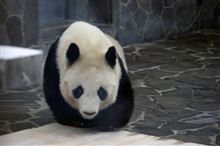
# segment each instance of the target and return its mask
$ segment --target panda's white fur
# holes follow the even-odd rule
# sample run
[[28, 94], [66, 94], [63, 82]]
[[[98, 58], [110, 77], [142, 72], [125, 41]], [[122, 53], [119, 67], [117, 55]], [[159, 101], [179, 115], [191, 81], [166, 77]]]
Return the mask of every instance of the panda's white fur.
[[[115, 102], [119, 85], [119, 81], [121, 77], [121, 72], [118, 58], [116, 61], [116, 64], [113, 69], [105, 60], [105, 55], [109, 48], [113, 45], [116, 49], [117, 53], [122, 60], [122, 61], [127, 72], [127, 68], [124, 55], [122, 48], [116, 40], [105, 34], [98, 28], [92, 25], [85, 22], [74, 22], [61, 36], [58, 44], [57, 57], [57, 63], [60, 76], [60, 88], [62, 95], [67, 102], [74, 108], [78, 110], [84, 118], [88, 119], [92, 119], [97, 115], [99, 111], [106, 108]], [[71, 43], [75, 43], [79, 48], [80, 56], [76, 62], [74, 62], [70, 67], [67, 62], [66, 53], [68, 48]], [[108, 91], [108, 96], [106, 100], [102, 101], [98, 98], [97, 91], [101, 85], [103, 87]], [[84, 89], [83, 95], [78, 99], [74, 98], [71, 91], [80, 85], [82, 85]], [[92, 116], [84, 115], [83, 112], [95, 112], [96, 114]]]

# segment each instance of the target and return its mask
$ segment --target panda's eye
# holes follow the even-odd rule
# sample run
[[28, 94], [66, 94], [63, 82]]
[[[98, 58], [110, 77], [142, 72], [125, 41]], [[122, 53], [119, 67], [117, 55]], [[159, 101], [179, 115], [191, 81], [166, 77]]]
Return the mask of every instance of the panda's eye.
[[80, 98], [80, 97], [83, 93], [84, 90], [83, 89], [81, 85], [79, 86], [72, 91], [75, 98], [78, 98], [76, 99]]
[[106, 90], [102, 87], [101, 86], [97, 92], [98, 95], [101, 100], [105, 100], [106, 99], [108, 94]]

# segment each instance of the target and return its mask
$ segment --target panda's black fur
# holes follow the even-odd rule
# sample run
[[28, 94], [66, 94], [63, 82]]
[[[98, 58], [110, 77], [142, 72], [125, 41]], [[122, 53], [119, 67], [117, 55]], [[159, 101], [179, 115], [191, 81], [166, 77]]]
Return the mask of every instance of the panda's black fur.
[[118, 90], [117, 98], [115, 102], [110, 106], [103, 110], [101, 110], [95, 118], [90, 120], [82, 118], [79, 112], [68, 104], [64, 99], [61, 94], [59, 86], [60, 80], [58, 68], [56, 58], [56, 54], [57, 48], [59, 41], [59, 37], [51, 46], [47, 57], [44, 69], [44, 78], [43, 87], [45, 95], [46, 100], [49, 106], [52, 111], [55, 118], [59, 123], [76, 127], [94, 128], [100, 130], [106, 131], [107, 130], [114, 130], [120, 128], [124, 126], [128, 123], [132, 113], [134, 104], [133, 97], [133, 91], [130, 80], [120, 57], [118, 55], [118, 58], [121, 70], [121, 77]]

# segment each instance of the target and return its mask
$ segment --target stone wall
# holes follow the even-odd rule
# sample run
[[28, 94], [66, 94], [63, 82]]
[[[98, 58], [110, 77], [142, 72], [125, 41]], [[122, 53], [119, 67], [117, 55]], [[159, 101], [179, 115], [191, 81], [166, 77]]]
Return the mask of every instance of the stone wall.
[[55, 0], [52, 4], [51, 0], [38, 0], [39, 19], [40, 31], [40, 39], [44, 40], [45, 41], [49, 40], [54, 39], [54, 36], [57, 36], [65, 30], [67, 26], [75, 21], [85, 21], [96, 25], [105, 32], [115, 37], [118, 24], [119, 10], [119, 1], [117, 0]]
[[[111, 0], [106, 0], [102, 2], [95, 0], [92, 3], [88, 0], [55, 0], [50, 6], [50, 0], [0, 0], [0, 44], [7, 44], [19, 46], [28, 46], [35, 44], [41, 40], [54, 40], [72, 21], [82, 20], [96, 23], [101, 29], [111, 35], [115, 37], [124, 45], [135, 43], [154, 41], [164, 39], [171, 37], [175, 34], [207, 28], [219, 27], [220, 11], [219, 13], [220, 4], [219, 0]], [[45, 24], [54, 22], [62, 21], [62, 26], [53, 26], [41, 27]], [[52, 4], [63, 13], [61, 19], [56, 18], [52, 20], [52, 17], [61, 15], [56, 9], [51, 10]], [[112, 10], [102, 12], [102, 7], [107, 7], [105, 10], [110, 6]], [[44, 10], [43, 7], [39, 7], [43, 3], [44, 7], [46, 2], [48, 2]], [[113, 15], [108, 20], [105, 15]], [[100, 22], [104, 22], [107, 24], [97, 24]]]
[[26, 46], [37, 43], [38, 38], [38, 25], [37, 4], [37, 0], [0, 0], [0, 45], [4, 44], [5, 45]]
[[220, 5], [218, 0], [120, 0], [120, 17], [119, 30], [117, 36], [122, 44], [127, 44], [148, 41], [154, 41], [168, 38], [174, 34], [180, 33], [207, 28], [210, 28], [214, 26], [214, 12], [216, 7]]

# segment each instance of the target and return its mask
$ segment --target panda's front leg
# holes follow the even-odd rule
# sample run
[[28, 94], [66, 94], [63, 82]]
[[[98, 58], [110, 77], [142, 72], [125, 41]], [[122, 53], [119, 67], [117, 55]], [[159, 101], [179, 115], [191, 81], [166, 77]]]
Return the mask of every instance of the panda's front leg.
[[133, 109], [133, 102], [130, 101], [124, 98], [119, 98], [114, 104], [100, 112], [94, 120], [93, 123], [94, 128], [95, 128], [102, 131], [107, 131], [116, 130], [123, 127], [124, 126], [128, 123], [132, 113]]

